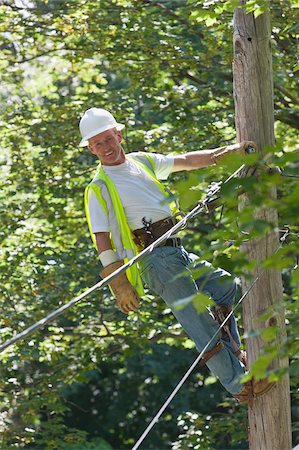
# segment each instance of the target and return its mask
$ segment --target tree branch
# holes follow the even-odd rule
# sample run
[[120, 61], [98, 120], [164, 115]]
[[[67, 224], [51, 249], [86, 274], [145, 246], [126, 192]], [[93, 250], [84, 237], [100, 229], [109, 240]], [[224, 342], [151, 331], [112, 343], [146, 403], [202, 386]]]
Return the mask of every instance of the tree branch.
[[37, 55], [23, 59], [24, 60], [14, 61], [13, 64], [22, 64], [36, 59], [49, 54], [52, 53], [63, 50], [66, 51], [77, 51], [77, 49], [76, 48], [72, 48], [60, 47], [62, 48], [57, 48], [45, 51]]
[[299, 129], [299, 125], [298, 114], [294, 113], [292, 113], [286, 109], [284, 110], [279, 111], [281, 112], [275, 112], [275, 119], [280, 121], [292, 127], [292, 128]]
[[299, 101], [298, 98], [294, 97], [295, 96], [291, 94], [284, 88], [277, 83], [274, 83], [274, 88], [280, 92], [286, 97], [289, 98], [294, 105], [299, 105]]

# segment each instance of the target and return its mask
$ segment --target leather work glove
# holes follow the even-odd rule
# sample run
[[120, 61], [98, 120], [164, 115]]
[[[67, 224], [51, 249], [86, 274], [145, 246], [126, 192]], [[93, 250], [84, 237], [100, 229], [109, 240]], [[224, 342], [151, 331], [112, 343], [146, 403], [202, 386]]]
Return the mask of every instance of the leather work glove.
[[[122, 273], [112, 280], [109, 284], [114, 294], [119, 308], [122, 312], [126, 313], [137, 310], [139, 307], [139, 298], [135, 290], [129, 282], [125, 273]], [[123, 265], [123, 261], [117, 261], [112, 263], [107, 266], [101, 271], [100, 276], [104, 279], [115, 271]]]
[[215, 164], [219, 164], [222, 160], [227, 158], [229, 155], [236, 154], [243, 156], [247, 155], [246, 154], [246, 150], [248, 147], [252, 147], [256, 149], [256, 144], [252, 141], [242, 141], [242, 142], [235, 144], [219, 148], [214, 151], [211, 158]]

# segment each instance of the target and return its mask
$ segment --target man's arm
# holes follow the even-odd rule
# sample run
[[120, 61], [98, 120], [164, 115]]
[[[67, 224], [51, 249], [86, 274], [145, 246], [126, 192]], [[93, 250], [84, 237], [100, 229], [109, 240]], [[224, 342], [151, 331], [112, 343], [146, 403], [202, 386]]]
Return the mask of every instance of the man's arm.
[[99, 254], [107, 250], [112, 250], [112, 245], [109, 232], [97, 232], [99, 233], [95, 233], [95, 235], [96, 243]]
[[[139, 299], [135, 290], [129, 282], [125, 273], [122, 273], [109, 283], [115, 296], [118, 305], [121, 311], [128, 314], [130, 311], [134, 311], [139, 308]], [[112, 245], [109, 232], [99, 232], [95, 234], [96, 242], [100, 257], [100, 259], [104, 267], [100, 274], [101, 278], [106, 278], [123, 265], [123, 261], [119, 261], [116, 254], [112, 249]]]
[[185, 170], [192, 170], [210, 166], [214, 164], [214, 161], [212, 157], [214, 150], [204, 150], [200, 151], [196, 151], [179, 155], [174, 155], [174, 164], [171, 172], [175, 172]]
[[174, 155], [174, 163], [171, 172], [175, 172], [185, 170], [192, 170], [210, 166], [218, 163], [231, 154], [237, 154], [245, 156], [247, 147], [251, 146], [255, 148], [255, 143], [250, 141], [242, 141], [242, 142], [235, 144], [218, 148], [212, 150], [208, 150], [196, 151], [179, 155]]

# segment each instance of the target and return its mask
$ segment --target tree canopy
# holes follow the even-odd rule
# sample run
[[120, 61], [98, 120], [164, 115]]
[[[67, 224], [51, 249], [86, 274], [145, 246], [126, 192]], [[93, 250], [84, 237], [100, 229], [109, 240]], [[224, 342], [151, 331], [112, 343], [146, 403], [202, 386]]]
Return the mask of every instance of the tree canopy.
[[[84, 111], [93, 105], [111, 110], [119, 122], [126, 124], [124, 135], [126, 152], [141, 150], [166, 154], [213, 148], [235, 141], [234, 110], [232, 86], [232, 31], [233, 11], [240, 1], [192, 0], [0, 0], [1, 59], [0, 112], [1, 178], [1, 339], [2, 343], [97, 282], [100, 266], [89, 236], [84, 212], [83, 193], [94, 172], [97, 163], [92, 155], [79, 147], [78, 122]], [[38, 332], [6, 350], [1, 356], [1, 448], [63, 449], [130, 449], [196, 355], [194, 345], [177, 324], [170, 311], [160, 299], [148, 294], [140, 311], [126, 316], [117, 310], [108, 288], [94, 293]], [[257, 177], [234, 179], [222, 186], [221, 196], [226, 206], [196, 217], [183, 232], [185, 247], [238, 276], [246, 277], [252, 265], [239, 248], [242, 240], [265, 235], [271, 228], [271, 224], [253, 219], [252, 208], [273, 207], [278, 210], [280, 229], [290, 231], [284, 244], [273, 257], [264, 262], [264, 267], [283, 271], [284, 296], [279, 307], [286, 309], [288, 339], [280, 343], [276, 327], [265, 329], [266, 353], [260, 357], [254, 369], [261, 376], [266, 373], [269, 361], [279, 352], [290, 357], [294, 444], [298, 438], [298, 282], [298, 165], [298, 46], [298, 0], [272, 0], [271, 7], [276, 147], [269, 149], [260, 165], [269, 167]], [[237, 404], [205, 368], [194, 372], [146, 440], [147, 449], [247, 449], [246, 410]], [[172, 175], [169, 184], [186, 212], [203, 197], [209, 183], [223, 180], [241, 164], [240, 160], [225, 166]], [[236, 217], [238, 195], [243, 189], [252, 194], [252, 205]], [[247, 1], [247, 9], [257, 17], [269, 6], [267, 0]], [[267, 199], [267, 191], [272, 184], [278, 187], [278, 200]], [[249, 165], [258, 163], [254, 156], [248, 159]], [[283, 373], [270, 372], [273, 380]]]

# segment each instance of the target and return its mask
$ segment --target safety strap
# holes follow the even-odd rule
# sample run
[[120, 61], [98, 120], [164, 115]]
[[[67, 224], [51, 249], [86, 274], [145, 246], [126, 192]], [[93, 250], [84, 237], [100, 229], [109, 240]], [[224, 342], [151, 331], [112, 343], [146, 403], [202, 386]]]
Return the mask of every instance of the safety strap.
[[202, 357], [199, 364], [201, 366], [205, 365], [209, 360], [211, 358], [216, 354], [221, 351], [224, 347], [224, 345], [223, 343], [219, 341], [211, 350], [205, 352]]
[[229, 321], [226, 321], [226, 319], [230, 314], [232, 310], [232, 307], [225, 305], [218, 305], [211, 308], [211, 311], [219, 325], [221, 325], [224, 323], [221, 330], [222, 334], [222, 338], [228, 337], [233, 349], [235, 354], [242, 363], [246, 366], [246, 356], [244, 352], [240, 348], [238, 344], [233, 337], [230, 330]]

